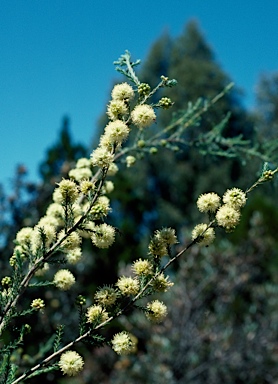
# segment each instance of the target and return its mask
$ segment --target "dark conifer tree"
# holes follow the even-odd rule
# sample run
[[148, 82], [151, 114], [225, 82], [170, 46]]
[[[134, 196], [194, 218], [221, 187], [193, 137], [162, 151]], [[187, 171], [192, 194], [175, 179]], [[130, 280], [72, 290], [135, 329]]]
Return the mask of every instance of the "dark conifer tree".
[[258, 127], [259, 134], [263, 137], [267, 139], [277, 139], [278, 123], [278, 72], [275, 72], [271, 74], [265, 74], [261, 76], [259, 82], [257, 86], [256, 103], [256, 119]]
[[48, 182], [57, 176], [61, 177], [61, 173], [64, 174], [76, 160], [87, 155], [87, 149], [83, 145], [79, 144], [74, 144], [71, 137], [69, 128], [70, 122], [69, 118], [65, 116], [62, 122], [62, 126], [59, 137], [56, 143], [51, 147], [47, 151], [46, 155], [46, 159], [41, 163], [39, 168], [42, 178], [44, 182]]

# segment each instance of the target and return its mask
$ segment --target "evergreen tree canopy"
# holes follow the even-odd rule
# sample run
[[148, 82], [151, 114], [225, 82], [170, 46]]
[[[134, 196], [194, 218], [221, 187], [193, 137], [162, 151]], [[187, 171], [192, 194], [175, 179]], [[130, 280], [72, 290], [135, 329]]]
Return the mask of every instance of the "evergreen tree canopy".
[[[213, 98], [223, 90], [231, 81], [229, 77], [221, 68], [221, 67], [215, 59], [215, 55], [202, 34], [196, 21], [193, 20], [187, 24], [181, 36], [171, 41], [169, 36], [165, 34], [154, 43], [146, 60], [142, 72], [144, 80], [152, 86], [154, 81], [159, 76], [164, 75], [178, 80], [178, 86], [168, 90], [168, 95], [174, 103], [173, 111], [178, 111], [186, 109], [189, 102], [195, 103], [200, 97], [204, 100], [208, 100]], [[202, 119], [201, 126], [205, 131], [209, 130], [214, 124], [217, 124], [231, 111], [231, 117], [225, 132], [226, 136], [235, 136], [242, 133], [246, 138], [252, 137], [252, 127], [240, 102], [239, 93], [236, 89], [233, 89], [218, 101], [216, 107], [210, 108], [207, 114]], [[168, 124], [170, 120], [169, 113], [162, 113], [160, 121], [164, 125]]]
[[[140, 72], [140, 77], [142, 81], [148, 83], [153, 89], [157, 84], [157, 79], [160, 78], [154, 75], [162, 76], [160, 75], [167, 75], [169, 71], [170, 61], [173, 43], [171, 38], [168, 33], [169, 32], [164, 32], [161, 37], [158, 38], [153, 44], [150, 50], [148, 55], [147, 60], [144, 64]], [[158, 97], [156, 94], [155, 96], [157, 99]]]
[[259, 83], [257, 87], [257, 109], [256, 107], [257, 115], [257, 120], [259, 127], [260, 134], [267, 138], [272, 139], [277, 137], [278, 121], [278, 72], [274, 72], [274, 73], [266, 75], [261, 76]]
[[63, 120], [59, 138], [57, 143], [47, 150], [46, 159], [41, 163], [40, 168], [40, 173], [42, 177], [44, 182], [49, 181], [56, 176], [60, 175], [66, 172], [63, 172], [63, 167], [65, 167], [64, 171], [68, 170], [70, 164], [78, 159], [87, 155], [87, 151], [83, 145], [79, 144], [73, 144], [69, 129], [70, 121], [68, 117], [64, 117]]

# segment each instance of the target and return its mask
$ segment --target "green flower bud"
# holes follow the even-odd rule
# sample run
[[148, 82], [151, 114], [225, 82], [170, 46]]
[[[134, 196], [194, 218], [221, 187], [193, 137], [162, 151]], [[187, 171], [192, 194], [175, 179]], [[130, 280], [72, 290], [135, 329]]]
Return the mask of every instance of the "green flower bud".
[[142, 83], [138, 86], [138, 93], [144, 95], [148, 95], [150, 93], [151, 87], [148, 85], [150, 84]]
[[81, 306], [86, 304], [86, 298], [82, 295], [78, 295], [75, 301], [77, 305], [80, 305]]
[[155, 147], [151, 147], [149, 151], [151, 155], [152, 154], [156, 154], [158, 151], [159, 150]]
[[144, 140], [139, 140], [137, 143], [138, 147], [142, 148], [145, 147], [146, 144]]

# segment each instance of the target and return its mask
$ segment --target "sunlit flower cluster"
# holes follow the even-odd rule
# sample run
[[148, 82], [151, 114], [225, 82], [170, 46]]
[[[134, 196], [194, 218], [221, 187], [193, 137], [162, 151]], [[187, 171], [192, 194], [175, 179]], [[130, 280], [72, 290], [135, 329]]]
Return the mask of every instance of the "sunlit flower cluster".
[[70, 170], [69, 173], [69, 177], [79, 183], [83, 180], [87, 180], [91, 179], [92, 175], [91, 166], [91, 162], [89, 159], [85, 158], [81, 158], [77, 161], [76, 166], [76, 167]]
[[246, 203], [247, 197], [246, 199], [246, 194], [241, 190], [238, 188], [231, 188], [233, 189], [228, 189], [223, 196], [223, 202], [229, 206], [235, 209], [239, 209], [243, 207]]
[[86, 168], [90, 168], [91, 164], [90, 160], [86, 158], [81, 158], [77, 161], [76, 166], [77, 169]]
[[169, 277], [164, 275], [165, 274], [161, 273], [153, 280], [152, 285], [153, 289], [157, 292], [167, 292], [169, 288], [173, 286], [175, 284], [170, 281], [169, 282]]
[[99, 248], [107, 248], [111, 246], [114, 243], [115, 239], [115, 228], [105, 223], [101, 224], [94, 227], [94, 231], [91, 237], [93, 244]]
[[129, 101], [134, 98], [134, 92], [132, 88], [127, 82], [115, 85], [111, 93], [112, 99], [116, 100], [120, 100]]
[[115, 99], [117, 100], [113, 99], [115, 100], [111, 100], [107, 108], [107, 114], [109, 118], [113, 121], [120, 119], [122, 119], [128, 112], [128, 108], [126, 104], [123, 100]]
[[91, 159], [93, 166], [97, 166], [101, 168], [108, 167], [110, 166], [114, 159], [114, 154], [108, 149], [104, 146], [100, 146], [93, 151], [91, 155]]
[[177, 238], [175, 232], [175, 230], [171, 228], [164, 228], [156, 231], [154, 235], [151, 239], [149, 245], [149, 252], [152, 256], [157, 257], [161, 257], [167, 255], [168, 255], [170, 246], [177, 243]]
[[56, 217], [49, 215], [44, 215], [39, 221], [36, 227], [39, 227], [44, 228], [46, 226], [52, 226], [56, 228], [57, 227], [61, 224], [59, 223], [63, 223], [63, 221], [60, 221], [58, 217]]
[[112, 162], [112, 164], [111, 162], [108, 168], [107, 175], [108, 176], [113, 176], [117, 173], [119, 169], [117, 165], [117, 164]]
[[75, 180], [79, 182], [83, 180], [90, 179], [92, 176], [92, 172], [90, 168], [75, 168], [69, 171], [69, 176], [70, 178]]
[[29, 227], [25, 227], [18, 231], [18, 232], [16, 236], [16, 241], [23, 246], [24, 245], [30, 245], [30, 243], [32, 239], [33, 232], [33, 228]]
[[89, 194], [89, 193], [94, 191], [95, 187], [95, 184], [90, 180], [85, 180], [87, 179], [83, 180], [82, 180], [80, 184], [80, 191], [85, 195]]
[[214, 213], [219, 207], [221, 203], [221, 198], [216, 193], [212, 192], [213, 193], [208, 193], [200, 195], [197, 201], [197, 206], [200, 212], [210, 212]]
[[107, 320], [109, 316], [108, 315], [104, 308], [101, 307], [101, 305], [93, 305], [87, 309], [87, 311], [86, 315], [88, 320], [87, 321], [87, 322], [92, 323], [101, 323]]
[[153, 322], [158, 323], [164, 320], [164, 319], [167, 315], [167, 308], [165, 304], [158, 300], [155, 300], [147, 304], [146, 309], [147, 309], [146, 313], [146, 317]]
[[166, 246], [170, 246], [175, 244], [178, 243], [177, 237], [175, 233], [175, 230], [171, 228], [162, 228], [161, 230], [157, 230], [155, 233], [155, 238], [156, 238], [164, 243]]
[[73, 203], [76, 201], [79, 195], [79, 192], [77, 186], [74, 181], [66, 179], [63, 179], [58, 185], [59, 191], [61, 195], [62, 199], [62, 202], [66, 204]]
[[32, 250], [35, 254], [36, 253], [38, 249], [42, 247], [47, 248], [53, 243], [56, 238], [56, 231], [54, 226], [49, 224], [42, 225], [40, 224], [35, 227], [32, 234], [31, 245]]
[[203, 223], [204, 224], [199, 224], [195, 226], [192, 232], [192, 239], [193, 241], [197, 239], [197, 243], [198, 243], [203, 246], [207, 246], [211, 244], [214, 241], [215, 237], [215, 232], [213, 228], [212, 227], [208, 227], [208, 225]]
[[132, 335], [127, 332], [123, 331], [114, 335], [113, 339], [111, 341], [112, 347], [115, 352], [120, 355], [126, 355], [133, 352], [136, 346], [136, 340]]
[[90, 211], [90, 212], [93, 216], [95, 220], [100, 219], [102, 219], [107, 216], [110, 211], [111, 211], [109, 199], [105, 196], [100, 196], [92, 207]]
[[65, 251], [70, 251], [76, 249], [74, 248], [79, 248], [81, 243], [81, 239], [80, 235], [76, 232], [71, 232], [70, 234], [66, 234], [64, 230], [62, 230], [58, 235], [58, 240], [62, 240], [60, 247]]
[[156, 236], [152, 236], [154, 237], [151, 239], [148, 247], [149, 251], [150, 254], [155, 257], [162, 257], [168, 254], [167, 246], [163, 240]]
[[119, 278], [116, 284], [120, 291], [123, 295], [134, 295], [138, 293], [139, 291], [139, 283], [138, 279], [135, 278], [122, 276], [122, 277]]
[[55, 188], [55, 189], [52, 195], [53, 202], [59, 204], [60, 206], [63, 202], [63, 198], [61, 192], [59, 188]]
[[108, 180], [108, 181], [106, 180], [103, 186], [102, 191], [105, 194], [111, 194], [109, 193], [113, 192], [114, 188], [114, 183], [112, 181]]
[[151, 106], [147, 104], [142, 104], [144, 105], [139, 105], [135, 107], [131, 114], [131, 117], [134, 124], [139, 128], [145, 128], [153, 124], [156, 118], [155, 112]]
[[227, 190], [224, 194], [222, 200], [224, 204], [221, 205], [221, 199], [215, 192], [200, 195], [197, 201], [197, 206], [200, 212], [208, 213], [210, 214], [209, 218], [212, 220], [211, 225], [201, 224], [196, 225], [192, 232], [192, 240], [195, 241], [201, 245], [207, 246], [211, 244], [215, 237], [215, 232], [212, 224], [215, 222], [219, 227], [223, 227], [227, 232], [234, 231], [240, 220], [240, 209], [246, 204], [247, 198], [245, 193], [240, 188], [233, 188]]
[[105, 136], [109, 142], [109, 143], [114, 144], [114, 143], [119, 144], [126, 140], [129, 134], [129, 127], [123, 121], [119, 120], [114, 120], [116, 121], [109, 122], [106, 126], [104, 132]]
[[64, 221], [64, 210], [61, 204], [57, 203], [54, 202], [48, 206], [46, 213], [46, 216], [49, 218], [53, 218], [56, 220], [57, 226], [59, 225], [63, 225]]
[[69, 264], [75, 264], [80, 261], [80, 260], [82, 257], [82, 253], [81, 248], [77, 247], [70, 250], [67, 252], [66, 253], [66, 258]]
[[76, 375], [83, 369], [84, 363], [83, 359], [77, 352], [73, 351], [67, 351], [61, 355], [58, 365], [63, 373], [69, 376], [74, 376]]
[[54, 285], [61, 290], [68, 290], [72, 287], [75, 282], [75, 278], [71, 272], [69, 270], [65, 269], [60, 269], [55, 275], [53, 281]]
[[217, 224], [222, 227], [229, 231], [234, 229], [237, 225], [239, 223], [240, 217], [240, 211], [226, 204], [224, 204], [224, 205], [220, 207], [216, 214], [216, 216]]
[[115, 176], [119, 169], [119, 168], [116, 163], [111, 163], [108, 168], [107, 172], [107, 176]]
[[117, 291], [113, 288], [108, 286], [104, 286], [106, 287], [100, 288], [98, 289], [94, 297], [96, 302], [105, 307], [109, 307], [115, 304], [116, 301], [118, 297], [119, 296]]
[[153, 272], [153, 266], [150, 262], [149, 260], [143, 259], [145, 260], [140, 259], [136, 261], [135, 261], [132, 266], [132, 269], [136, 275], [151, 275]]

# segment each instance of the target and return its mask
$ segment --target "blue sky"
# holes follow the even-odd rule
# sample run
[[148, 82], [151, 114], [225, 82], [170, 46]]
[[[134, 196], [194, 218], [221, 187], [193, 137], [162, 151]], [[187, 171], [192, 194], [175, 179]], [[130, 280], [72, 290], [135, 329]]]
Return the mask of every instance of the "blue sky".
[[22, 163], [26, 165], [29, 171], [29, 178], [33, 180], [38, 178], [37, 166], [43, 160], [46, 149], [56, 141], [63, 115], [68, 115], [71, 120], [71, 132], [75, 142], [90, 144], [93, 136], [97, 119], [103, 110], [113, 82], [117, 76], [112, 63], [127, 49], [131, 52], [133, 57], [144, 59], [153, 42], [167, 29], [174, 38], [181, 34], [187, 21], [193, 18], [197, 19], [208, 42], [214, 50], [217, 60], [232, 79], [245, 93], [243, 103], [252, 109], [254, 102], [254, 87], [261, 73], [278, 70], [278, 0], [235, 0], [231, 1], [177, 0], [168, 1], [148, 0], [133, 1], [73, 0], [0, 0], [1, 11], [0, 16], [0, 130], [1, 134], [0, 167], [0, 183], [8, 184], [13, 175], [16, 164]]

